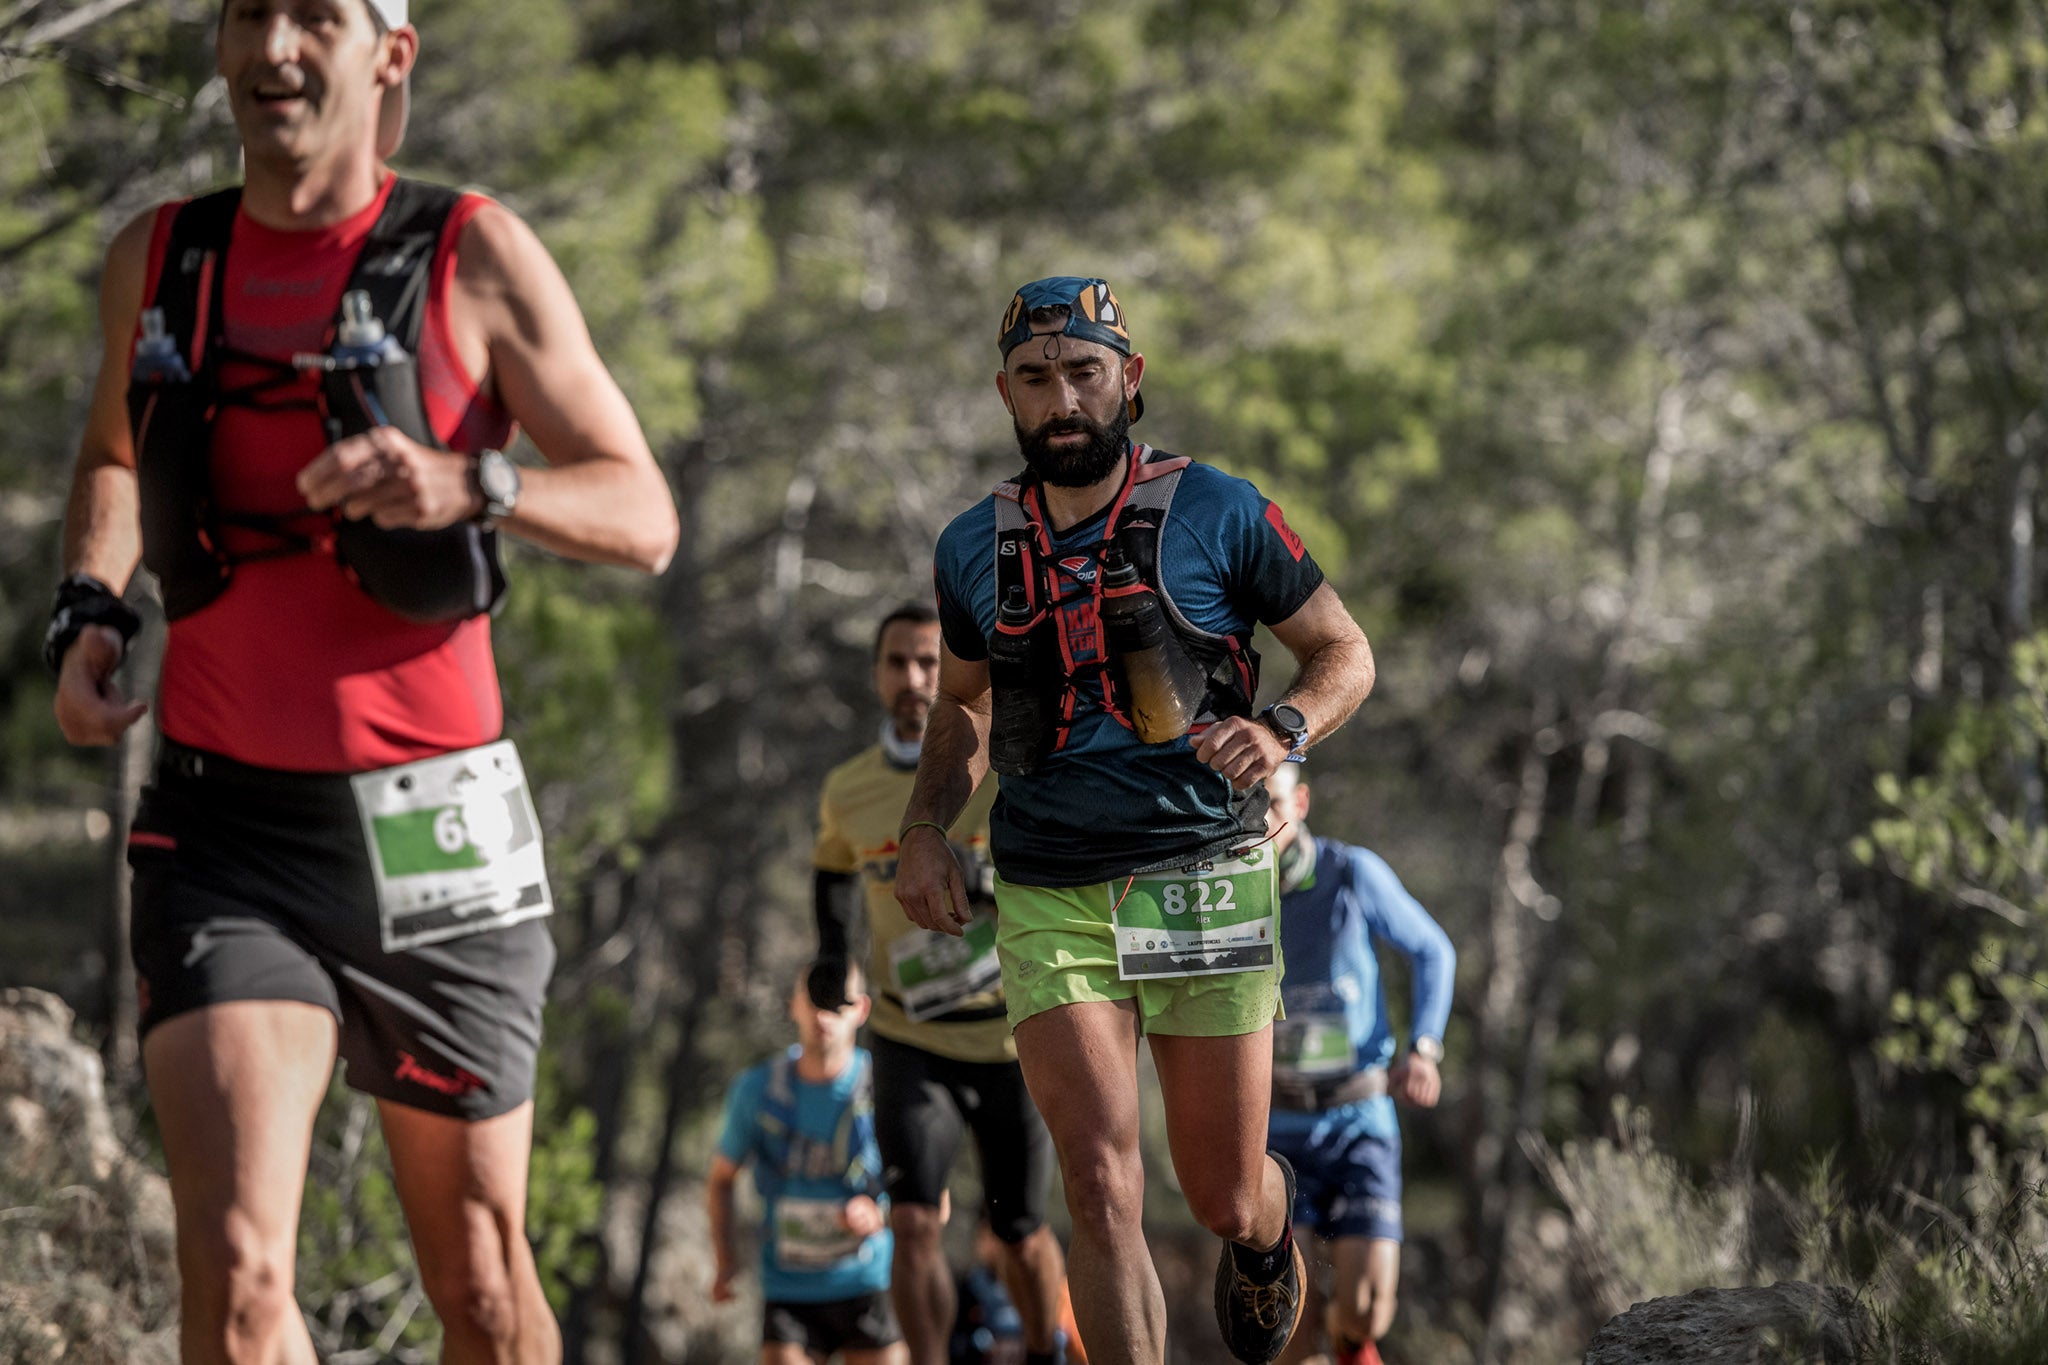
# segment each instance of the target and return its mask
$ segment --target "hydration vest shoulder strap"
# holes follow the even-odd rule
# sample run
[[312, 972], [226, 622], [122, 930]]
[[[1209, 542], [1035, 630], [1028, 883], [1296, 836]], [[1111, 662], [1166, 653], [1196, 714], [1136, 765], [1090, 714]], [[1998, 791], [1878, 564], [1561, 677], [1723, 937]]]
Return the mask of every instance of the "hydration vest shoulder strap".
[[794, 1130], [796, 1118], [795, 1065], [799, 1050], [792, 1048], [771, 1062], [763, 1094], [762, 1107], [763, 1116], [771, 1119], [785, 1129]]
[[372, 300], [372, 311], [409, 354], [417, 355], [424, 321], [433, 260], [446, 224], [462, 195], [452, 188], [401, 178], [395, 184], [356, 261], [346, 291], [366, 291]]
[[1140, 571], [1143, 580], [1153, 588], [1170, 622], [1185, 640], [1228, 648], [1229, 638], [1198, 627], [1176, 607], [1160, 568], [1160, 542], [1181, 477], [1191, 461], [1187, 458], [1152, 450], [1140, 469], [1117, 531], [1117, 541]]
[[995, 490], [996, 535], [995, 554], [996, 599], [998, 607], [1010, 597], [1012, 587], [1022, 587], [1027, 601], [1033, 609], [1033, 624], [1049, 607], [1049, 587], [1042, 575], [1042, 557], [1039, 553], [1040, 528], [1036, 526], [1024, 504], [1025, 488], [1020, 482], [999, 484]]
[[[370, 295], [373, 313], [408, 352], [416, 355], [424, 322], [433, 258], [450, 216], [461, 199], [459, 190], [401, 178], [395, 183], [352, 268], [344, 293], [362, 290]], [[163, 311], [166, 332], [176, 339], [196, 377], [221, 335], [227, 252], [242, 192], [237, 185], [194, 199], [178, 209], [168, 238], [152, 305]], [[408, 432], [427, 442], [433, 436]]]
[[[1176, 635], [1210, 675], [1211, 686], [1195, 723], [1199, 729], [1226, 715], [1250, 715], [1257, 688], [1258, 658], [1249, 641], [1203, 629], [1190, 620], [1174, 601], [1160, 564], [1160, 542], [1181, 479], [1192, 460], [1142, 445], [1132, 450], [1137, 463], [1127, 492], [1105, 529], [1105, 539], [1122, 549], [1156, 595]], [[994, 488], [997, 602], [1005, 600], [1012, 584], [1021, 584], [1037, 612], [1048, 610], [1053, 593], [1046, 558], [1050, 550], [1049, 531], [1036, 520], [1030, 500], [1032, 481], [1028, 471]], [[1071, 720], [1076, 698], [1070, 678], [1062, 700], [1066, 719]], [[1056, 748], [1063, 746], [1066, 734], [1063, 726]]]
[[242, 192], [237, 185], [193, 199], [175, 213], [160, 265], [156, 292], [149, 305], [162, 310], [166, 334], [174, 338], [195, 377], [213, 360], [221, 330], [225, 291], [226, 257]]
[[[771, 1159], [786, 1168], [800, 1165], [809, 1153], [825, 1146], [798, 1131], [797, 1064], [801, 1049], [793, 1048], [771, 1062], [757, 1122], [777, 1145]], [[868, 1171], [861, 1155], [871, 1145], [874, 1129], [873, 1072], [871, 1062], [859, 1053], [852, 1064], [859, 1068], [848, 1104], [841, 1112], [830, 1147], [833, 1165], [844, 1171], [850, 1185], [878, 1187], [879, 1171]]]

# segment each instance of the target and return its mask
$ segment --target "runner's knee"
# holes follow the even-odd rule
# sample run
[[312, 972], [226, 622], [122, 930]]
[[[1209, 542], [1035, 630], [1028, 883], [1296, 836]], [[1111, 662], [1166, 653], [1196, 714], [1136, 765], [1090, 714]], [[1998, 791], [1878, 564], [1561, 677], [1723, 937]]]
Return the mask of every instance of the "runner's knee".
[[468, 1215], [469, 1243], [460, 1255], [422, 1258], [421, 1275], [426, 1295], [445, 1324], [465, 1328], [466, 1333], [494, 1343], [509, 1343], [518, 1336], [519, 1324], [517, 1295], [508, 1259], [508, 1243], [502, 1225], [494, 1215], [473, 1210]]
[[946, 1210], [928, 1205], [897, 1203], [890, 1208], [891, 1229], [900, 1248], [913, 1255], [936, 1255], [941, 1253], [943, 1230], [948, 1220]]
[[1069, 1209], [1075, 1225], [1089, 1229], [1100, 1236], [1123, 1236], [1138, 1226], [1142, 1215], [1144, 1183], [1142, 1164], [1136, 1154], [1103, 1150], [1079, 1156], [1063, 1162], [1065, 1190]]
[[1191, 1213], [1209, 1231], [1227, 1240], [1248, 1243], [1254, 1239], [1261, 1209], [1261, 1185], [1250, 1182], [1224, 1183], [1220, 1181], [1198, 1183], [1186, 1182], [1183, 1188]]
[[999, 1210], [992, 1206], [987, 1211], [989, 1226], [995, 1237], [1007, 1247], [1016, 1248], [1045, 1226], [1044, 1219], [1030, 1209]]

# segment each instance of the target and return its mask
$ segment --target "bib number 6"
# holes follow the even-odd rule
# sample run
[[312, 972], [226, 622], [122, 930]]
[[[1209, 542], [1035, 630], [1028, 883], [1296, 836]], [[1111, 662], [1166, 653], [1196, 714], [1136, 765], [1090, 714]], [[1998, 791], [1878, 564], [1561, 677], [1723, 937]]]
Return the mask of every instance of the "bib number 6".
[[460, 852], [470, 841], [459, 807], [450, 806], [438, 811], [433, 822], [433, 834], [436, 844], [444, 853], [452, 855]]
[[[1198, 881], [1189, 883], [1169, 882], [1164, 885], [1161, 893], [1164, 909], [1168, 915], [1180, 915], [1192, 910], [1198, 914], [1231, 912], [1235, 910], [1234, 894], [1235, 882], [1220, 879], [1214, 882]], [[1189, 903], [1190, 891], [1195, 895], [1194, 905]]]

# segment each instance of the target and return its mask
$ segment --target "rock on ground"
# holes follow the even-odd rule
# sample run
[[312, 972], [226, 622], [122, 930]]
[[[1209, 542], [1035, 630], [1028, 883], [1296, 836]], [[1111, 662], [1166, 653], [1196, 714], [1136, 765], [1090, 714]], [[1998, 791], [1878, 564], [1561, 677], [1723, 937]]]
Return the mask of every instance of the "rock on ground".
[[177, 1294], [173, 1212], [167, 1182], [123, 1147], [107, 1102], [99, 1057], [73, 1037], [74, 1016], [58, 998], [38, 990], [0, 989], [0, 1359], [15, 1365], [168, 1365], [176, 1359], [174, 1312]]
[[1848, 1289], [1798, 1282], [1785, 1282], [1765, 1288], [1707, 1289], [1638, 1304], [1608, 1322], [1591, 1340], [1583, 1365], [1852, 1365], [1867, 1358], [1873, 1336], [1869, 1316]]

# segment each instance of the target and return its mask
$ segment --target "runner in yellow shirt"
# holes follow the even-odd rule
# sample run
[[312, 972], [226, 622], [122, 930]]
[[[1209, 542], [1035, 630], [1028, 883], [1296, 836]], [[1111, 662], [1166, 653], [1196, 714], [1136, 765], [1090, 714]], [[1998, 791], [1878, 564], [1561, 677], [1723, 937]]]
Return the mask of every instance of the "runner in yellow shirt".
[[1024, 1320], [1029, 1365], [1064, 1361], [1066, 1341], [1059, 1320], [1065, 1260], [1043, 1214], [1053, 1155], [1050, 1137], [1029, 1096], [1012, 1040], [997, 955], [987, 835], [994, 785], [964, 809], [948, 836], [976, 897], [976, 913], [960, 937], [917, 928], [894, 898], [899, 829], [912, 789], [926, 720], [936, 694], [940, 649], [937, 613], [929, 606], [911, 603], [889, 612], [877, 630], [873, 682], [887, 712], [878, 743], [831, 771], [824, 784], [814, 865], [821, 954], [867, 957], [874, 986], [871, 1022], [876, 1119], [895, 1237], [892, 1293], [913, 1365], [945, 1365], [956, 1308], [955, 1280], [943, 1254], [942, 1232], [949, 1214], [947, 1179], [967, 1130], [975, 1139], [988, 1222], [1002, 1244], [1000, 1272]]

